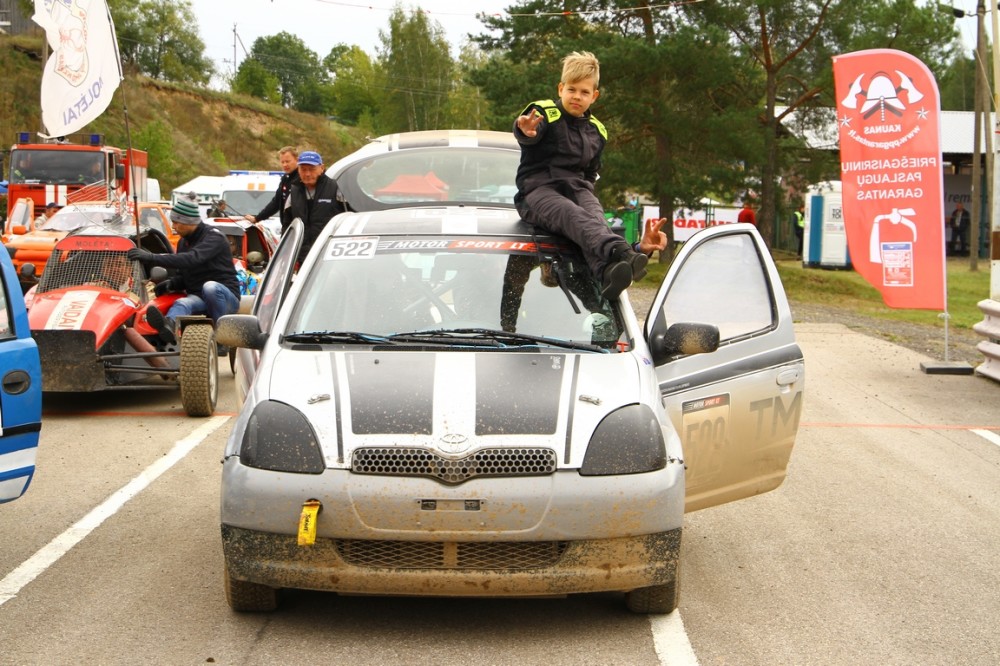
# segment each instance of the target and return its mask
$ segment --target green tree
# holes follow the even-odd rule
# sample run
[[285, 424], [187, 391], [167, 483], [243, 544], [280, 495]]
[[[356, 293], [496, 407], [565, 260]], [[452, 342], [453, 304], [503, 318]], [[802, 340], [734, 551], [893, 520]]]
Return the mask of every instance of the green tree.
[[279, 89], [279, 82], [276, 76], [269, 71], [257, 60], [247, 59], [241, 65], [231, 83], [231, 92], [243, 94], [264, 100], [270, 103], [278, 104], [282, 101]]
[[445, 127], [448, 120], [448, 97], [453, 81], [454, 65], [443, 29], [437, 22], [430, 23], [424, 13], [417, 11], [406, 13], [397, 5], [390, 15], [388, 31], [380, 31], [379, 63], [381, 94], [378, 116], [378, 131], [385, 132], [437, 129]]
[[155, 79], [203, 85], [207, 84], [214, 73], [214, 66], [204, 55], [205, 46], [197, 31], [197, 23], [189, 2], [185, 0], [141, 0], [137, 3], [124, 0], [109, 0], [108, 4], [114, 21], [122, 62]]
[[135, 149], [147, 151], [149, 159], [149, 176], [160, 179], [166, 182], [177, 182], [185, 166], [178, 161], [177, 156], [170, 129], [162, 120], [155, 120], [137, 129], [135, 133], [133, 142]]
[[761, 199], [758, 226], [765, 239], [772, 244], [779, 208], [778, 183], [789, 153], [782, 150], [782, 122], [794, 112], [821, 105], [829, 107], [834, 105], [831, 60], [834, 54], [872, 48], [890, 48], [908, 51], [934, 68], [947, 56], [955, 29], [947, 17], [932, 7], [919, 7], [910, 0], [723, 0], [713, 2], [686, 5], [685, 12], [700, 30], [721, 26], [729, 33], [732, 46], [759, 70], [758, 85], [747, 91], [748, 98], [760, 103], [759, 123], [763, 134], [763, 151], [758, 162]]
[[454, 71], [454, 80], [448, 95], [448, 125], [455, 128], [486, 129], [486, 119], [490, 112], [491, 102], [471, 80], [471, 73], [486, 63], [486, 57], [475, 45], [468, 43], [462, 47], [457, 65]]
[[324, 64], [332, 80], [332, 103], [329, 111], [342, 122], [356, 126], [364, 114], [371, 115], [377, 111], [378, 100], [375, 63], [359, 46], [336, 45], [324, 60]]
[[254, 42], [248, 59], [241, 64], [240, 69], [253, 66], [247, 63], [255, 61], [277, 79], [281, 105], [296, 109], [301, 109], [300, 104], [315, 101], [315, 89], [309, 86], [318, 83], [326, 83], [326, 76], [316, 53], [309, 49], [301, 39], [286, 32], [282, 32], [275, 35], [257, 38]]

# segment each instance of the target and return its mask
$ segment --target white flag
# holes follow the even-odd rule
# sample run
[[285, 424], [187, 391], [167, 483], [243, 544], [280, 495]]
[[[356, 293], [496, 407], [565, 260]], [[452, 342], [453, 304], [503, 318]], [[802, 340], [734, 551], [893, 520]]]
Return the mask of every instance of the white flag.
[[121, 79], [121, 72], [113, 24], [105, 0], [35, 0], [35, 13], [32, 19], [44, 29], [52, 54], [45, 66], [41, 86], [42, 120], [50, 137], [64, 136], [77, 131], [101, 115], [109, 105]]

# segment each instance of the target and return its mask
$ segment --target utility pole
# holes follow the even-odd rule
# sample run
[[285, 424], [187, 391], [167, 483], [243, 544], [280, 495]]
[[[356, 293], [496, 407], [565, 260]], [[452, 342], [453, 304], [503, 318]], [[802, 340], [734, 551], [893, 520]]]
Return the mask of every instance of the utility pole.
[[[991, 227], [990, 250], [991, 271], [990, 290], [990, 299], [994, 301], [1000, 300], [1000, 209], [1000, 197], [995, 196], [993, 202], [993, 215]], [[1000, 38], [1000, 4], [991, 8], [993, 79], [993, 110], [996, 115], [997, 122], [994, 139], [1000, 138], [1000, 78], [1000, 46], [998, 42]], [[1000, 171], [997, 167], [997, 159], [996, 154], [994, 158], [993, 187], [994, 192], [1000, 191]], [[994, 148], [1000, 152], [1000, 141], [995, 141]]]
[[238, 39], [237, 30], [237, 25], [238, 24], [234, 23], [233, 28], [233, 49], [234, 53], [233, 60], [233, 74], [234, 79], [238, 70], [237, 51], [237, 43]]
[[975, 93], [974, 98], [974, 146], [972, 172], [972, 184], [971, 219], [969, 227], [969, 249], [970, 271], [978, 271], [979, 226], [982, 213], [982, 167], [981, 137], [984, 127], [982, 111], [986, 87], [985, 74], [985, 60], [983, 56], [985, 45], [984, 32], [985, 0], [978, 0], [977, 11], [977, 39], [975, 59], [976, 63]]

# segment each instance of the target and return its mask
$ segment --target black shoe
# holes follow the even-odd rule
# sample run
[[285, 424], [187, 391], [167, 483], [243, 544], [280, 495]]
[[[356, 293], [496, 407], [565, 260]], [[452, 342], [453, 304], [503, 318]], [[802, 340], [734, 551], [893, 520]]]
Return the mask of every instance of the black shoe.
[[633, 281], [638, 281], [644, 278], [647, 273], [646, 267], [649, 259], [647, 255], [641, 252], [633, 252], [630, 261], [633, 277]]
[[614, 300], [626, 289], [632, 284], [632, 270], [629, 261], [618, 261], [610, 265], [604, 270], [601, 296], [608, 300]]
[[146, 311], [146, 322], [157, 331], [161, 340], [167, 344], [176, 344], [177, 340], [174, 322], [163, 315], [155, 305], [149, 305]]
[[632, 246], [623, 242], [615, 245], [611, 255], [611, 261], [614, 262], [624, 261], [629, 263], [631, 267], [633, 281], [638, 281], [645, 277], [647, 273], [646, 267], [648, 263], [648, 257], [643, 253], [635, 251]]

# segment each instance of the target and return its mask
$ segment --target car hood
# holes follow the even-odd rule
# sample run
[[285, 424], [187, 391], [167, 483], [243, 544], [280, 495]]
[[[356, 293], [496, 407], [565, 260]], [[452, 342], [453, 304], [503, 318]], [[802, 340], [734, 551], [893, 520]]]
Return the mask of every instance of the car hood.
[[356, 447], [399, 446], [427, 448], [447, 456], [462, 457], [478, 449], [502, 447], [548, 447], [557, 452], [560, 466], [579, 467], [593, 430], [607, 414], [621, 406], [640, 401], [639, 365], [632, 353], [599, 354], [554, 352], [388, 351], [304, 351], [285, 348], [278, 351], [256, 383], [259, 399], [273, 399], [292, 405], [307, 417], [321, 440], [327, 467], [345, 467]]
[[62, 289], [35, 295], [31, 303], [28, 314], [31, 331], [50, 330], [88, 330], [94, 332], [98, 346], [131, 317], [135, 314], [138, 304], [120, 292], [94, 287], [79, 287], [70, 289]]

